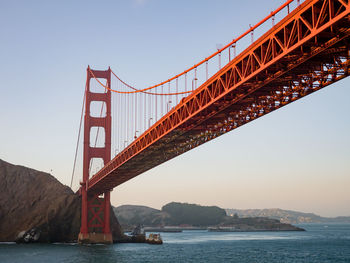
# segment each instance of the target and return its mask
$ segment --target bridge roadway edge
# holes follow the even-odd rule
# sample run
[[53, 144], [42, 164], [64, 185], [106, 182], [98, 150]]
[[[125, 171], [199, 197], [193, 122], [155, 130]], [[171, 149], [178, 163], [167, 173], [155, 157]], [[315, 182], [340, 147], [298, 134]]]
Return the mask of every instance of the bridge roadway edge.
[[[336, 57], [347, 56], [347, 62], [342, 64], [334, 64], [333, 70], [340, 66], [344, 71], [343, 75], [327, 81], [314, 90], [310, 86], [308, 91], [304, 89], [297, 97], [289, 101], [282, 101], [280, 105], [274, 106], [270, 103], [266, 111], [261, 116], [253, 116], [244, 122], [233, 124], [233, 128], [225, 122], [230, 122], [230, 120], [223, 119], [219, 115], [232, 105], [225, 105], [225, 99], [217, 98], [212, 104], [211, 110], [216, 107], [212, 116], [213, 123], [209, 123], [208, 120], [197, 121], [197, 125], [193, 125], [193, 121], [187, 125], [183, 123], [177, 123], [176, 129], [171, 130], [172, 134], [169, 135], [170, 131], [164, 133], [155, 140], [148, 146], [148, 152], [142, 149], [134, 154], [131, 152], [132, 147], [136, 147], [139, 141], [132, 144], [110, 162], [94, 177], [90, 179], [88, 187], [93, 192], [95, 186], [96, 192], [100, 191], [107, 185], [112, 186], [116, 186], [161, 163], [177, 156], [180, 154], [214, 138], [224, 133], [240, 126], [256, 118], [264, 115], [290, 103], [345, 77], [349, 74], [348, 54], [349, 46], [349, 32], [345, 32], [344, 36], [338, 36], [338, 40], [328, 47], [323, 50], [321, 54], [326, 54], [326, 50], [331, 47], [340, 48], [337, 44], [343, 41], [348, 50], [341, 50], [340, 53], [335, 52], [332, 56]], [[249, 104], [249, 100], [242, 99], [255, 99], [251, 94], [259, 88], [250, 92], [246, 92], [240, 99], [236, 105], [245, 111], [245, 106]], [[267, 91], [262, 89], [272, 85], [267, 83], [259, 87], [262, 93], [265, 93], [265, 105], [270, 95], [274, 92], [284, 93], [283, 89], [271, 89]], [[202, 134], [202, 132], [197, 132], [195, 128], [202, 124], [200, 123], [205, 123], [207, 130], [211, 130], [211, 134]], [[349, 2], [346, 10], [338, 20], [343, 19], [349, 26]], [[226, 82], [229, 77], [223, 78], [219, 71], [216, 77], [216, 83]], [[228, 83], [222, 83], [218, 90], [227, 90]], [[118, 167], [114, 161], [120, 157], [124, 157], [122, 162]], [[202, 109], [206, 116], [210, 115], [211, 111], [207, 109]], [[153, 129], [160, 125], [159, 122], [152, 126], [149, 132], [151, 134]], [[235, 87], [235, 91], [243, 90], [246, 86]], [[306, 60], [317, 57], [318, 53], [314, 53]], [[264, 69], [272, 71], [274, 66], [270, 65]], [[282, 76], [291, 69], [278, 73]], [[172, 149], [179, 144], [181, 149]], [[269, 76], [274, 76], [279, 72], [274, 72]], [[192, 99], [189, 97], [184, 103], [187, 103]], [[308, 1], [308, 3], [315, 3], [320, 1]], [[211, 81], [209, 85], [214, 86], [214, 81]], [[303, 79], [298, 79], [299, 83], [303, 83]], [[106, 178], [109, 173], [113, 178]], [[134, 165], [143, 162], [142, 166]], [[205, 139], [197, 140], [198, 136]], [[167, 143], [171, 147], [164, 147]], [[171, 112], [166, 116], [168, 117], [173, 113]], [[316, 46], [316, 48], [322, 48], [322, 46]], [[130, 163], [133, 158], [134, 164]], [[179, 110], [180, 106], [174, 109]], [[321, 35], [322, 31], [317, 33]], [[333, 21], [335, 25], [337, 21]], [[254, 78], [250, 75], [250, 79]], [[227, 106], [221, 108], [222, 105]], [[164, 121], [164, 117], [160, 121]], [[277, 23], [276, 28], [279, 28]], [[232, 112], [237, 112], [237, 109]], [[99, 188], [98, 184], [102, 185]]]

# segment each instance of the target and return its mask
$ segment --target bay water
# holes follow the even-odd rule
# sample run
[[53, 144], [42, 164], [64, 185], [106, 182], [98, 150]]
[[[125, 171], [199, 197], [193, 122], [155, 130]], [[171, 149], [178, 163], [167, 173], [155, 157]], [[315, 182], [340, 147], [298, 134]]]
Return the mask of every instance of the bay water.
[[26, 244], [0, 243], [0, 263], [15, 262], [47, 262], [51, 263], [66, 262], [237, 262], [241, 263], [250, 262], [342, 262], [350, 262], [350, 224], [305, 224], [297, 226], [305, 228], [306, 232], [222, 232], [194, 231], [185, 231], [181, 233], [161, 233], [164, 245], [136, 244], [93, 245], [63, 244]]

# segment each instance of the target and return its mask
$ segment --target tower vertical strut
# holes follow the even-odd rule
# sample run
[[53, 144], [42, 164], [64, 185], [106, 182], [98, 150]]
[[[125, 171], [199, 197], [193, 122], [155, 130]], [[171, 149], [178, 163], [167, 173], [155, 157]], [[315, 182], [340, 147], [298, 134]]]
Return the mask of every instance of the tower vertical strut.
[[[113, 241], [110, 226], [110, 190], [105, 191], [103, 195], [89, 193], [87, 190], [89, 178], [91, 159], [96, 158], [102, 158], [105, 166], [111, 159], [111, 93], [108, 89], [103, 93], [95, 93], [90, 91], [90, 81], [93, 77], [106, 79], [108, 88], [111, 86], [111, 70], [109, 67], [107, 71], [91, 70], [88, 66], [87, 73], [87, 84], [85, 98], [84, 136], [83, 171], [83, 180], [81, 183], [82, 206], [81, 211], [81, 227], [78, 239], [79, 243], [112, 243]], [[104, 147], [94, 147], [90, 142], [91, 127], [98, 127], [105, 130], [105, 143]], [[99, 101], [106, 104], [106, 115], [103, 117], [92, 117], [90, 113], [90, 106], [92, 101]]]

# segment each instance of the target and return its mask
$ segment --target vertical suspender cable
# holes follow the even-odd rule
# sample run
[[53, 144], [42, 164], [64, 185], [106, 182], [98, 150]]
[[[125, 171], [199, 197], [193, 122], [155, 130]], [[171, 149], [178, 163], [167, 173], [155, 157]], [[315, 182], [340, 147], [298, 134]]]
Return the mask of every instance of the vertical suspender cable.
[[170, 106], [171, 102], [170, 89], [170, 81], [168, 84], [168, 99], [167, 104], [169, 104], [169, 110], [167, 107], [167, 112], [170, 111], [171, 105]]
[[125, 141], [127, 141], [127, 122], [128, 114], [127, 116], [128, 112], [128, 94], [125, 94], [124, 101], [124, 124], [125, 122], [124, 127], [125, 127], [124, 140], [122, 141], [123, 149], [125, 148]]
[[148, 120], [150, 123], [150, 119], [152, 115], [151, 112], [152, 108], [151, 105], [152, 107], [151, 103], [152, 105], [151, 97], [152, 96], [148, 95], [148, 109], [149, 107], [148, 113], [149, 117], [148, 115]]
[[135, 95], [135, 128], [134, 126], [135, 134], [135, 138], [136, 140], [137, 125], [137, 92]]
[[143, 94], [144, 98], [144, 115], [143, 113], [144, 118], [144, 122], [143, 131], [146, 131], [146, 118], [147, 120], [146, 115], [147, 117], [146, 110], [146, 94], [145, 93]]
[[[178, 78], [176, 78], [176, 93], [178, 93]], [[178, 104], [178, 94], [176, 94], [176, 104]]]
[[117, 126], [118, 124], [117, 130], [118, 128], [118, 135], [117, 133], [118, 141], [118, 150], [120, 153], [121, 149], [120, 141], [122, 138], [122, 132], [121, 134], [122, 128], [122, 116], [121, 112], [122, 106], [121, 107], [122, 99], [122, 94], [119, 94], [118, 99], [118, 114], [119, 116]]
[[208, 61], [206, 61], [206, 80], [208, 80]]
[[195, 78], [194, 79], [195, 85], [194, 89], [198, 88], [197, 87], [197, 68], [195, 68]]
[[[112, 159], [113, 157], [115, 152], [114, 148], [115, 150], [115, 139], [112, 132], [114, 129], [113, 130], [114, 123], [112, 119], [111, 122], [112, 120], [111, 125], [111, 146], [110, 150], [112, 151], [111, 154]], [[115, 95], [111, 94], [111, 115], [115, 116], [114, 113], [115, 109], [114, 96]]]
[[127, 141], [126, 145], [128, 145], [129, 133], [129, 121], [130, 117], [129, 119], [130, 105], [130, 96], [131, 95], [127, 94], [127, 111], [126, 126], [126, 141]]
[[[164, 114], [164, 96], [161, 95], [161, 116], [165, 115]], [[163, 95], [164, 91], [164, 88], [162, 84], [161, 88], [161, 92]]]
[[[157, 104], [158, 100], [158, 96], [156, 95], [154, 96], [155, 100], [155, 111], [154, 122], [158, 121], [157, 120], [158, 112], [158, 102]], [[158, 87], [156, 88], [156, 92], [157, 94]]]

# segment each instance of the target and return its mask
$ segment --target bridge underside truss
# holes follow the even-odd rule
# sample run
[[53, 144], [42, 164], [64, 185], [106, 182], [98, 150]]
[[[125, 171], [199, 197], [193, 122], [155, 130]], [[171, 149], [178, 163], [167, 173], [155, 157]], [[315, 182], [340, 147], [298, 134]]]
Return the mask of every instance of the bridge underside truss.
[[349, 75], [350, 35], [350, 11], [349, 0], [310, 0], [306, 1], [229, 63], [189, 96], [182, 101], [136, 140], [130, 146], [120, 153], [88, 181], [88, 191], [100, 193], [119, 185], [136, 176], [166, 161], [251, 121], [327, 86]]

